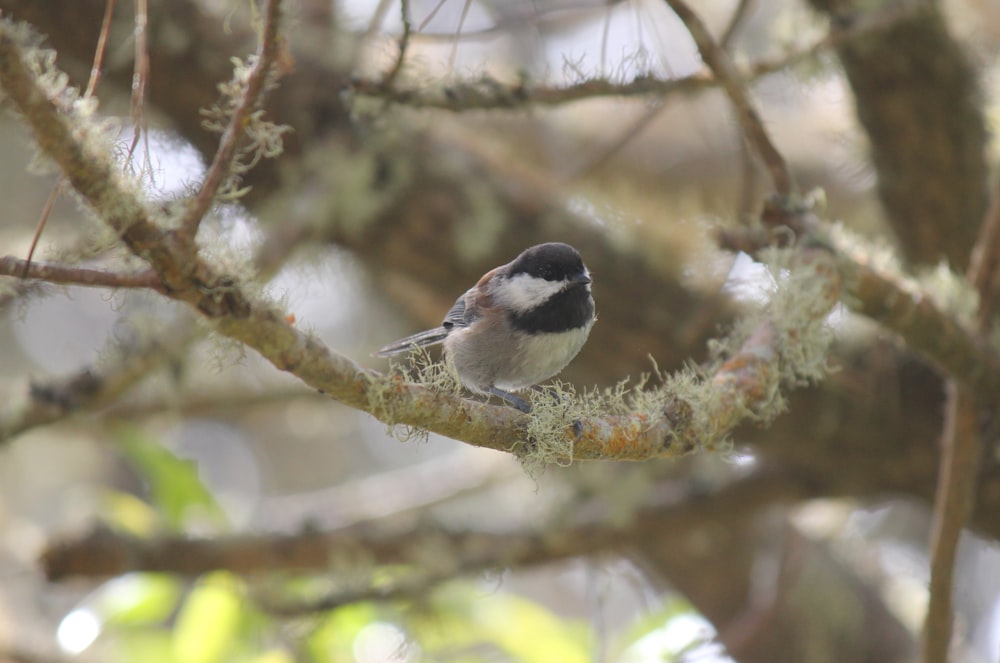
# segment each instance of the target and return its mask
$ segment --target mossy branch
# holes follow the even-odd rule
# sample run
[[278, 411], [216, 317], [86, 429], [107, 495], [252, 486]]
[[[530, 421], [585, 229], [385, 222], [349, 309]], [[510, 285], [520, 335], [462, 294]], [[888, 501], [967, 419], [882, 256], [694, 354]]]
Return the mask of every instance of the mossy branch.
[[[940, 370], [973, 390], [982, 404], [1000, 403], [1000, 355], [988, 340], [977, 334], [961, 315], [943, 307], [942, 300], [916, 280], [903, 273], [895, 263], [868, 250], [862, 241], [837, 231], [808, 211], [789, 209], [777, 200], [772, 200], [763, 216], [766, 225], [780, 229], [779, 233], [786, 238], [793, 232], [800, 245], [822, 246], [830, 250], [843, 285], [843, 302], [849, 309], [872, 319], [899, 335], [908, 345]], [[734, 250], [743, 250], [757, 256], [775, 241], [774, 233], [759, 228], [748, 230], [724, 230], [717, 236], [721, 246]], [[950, 292], [951, 301], [960, 299], [957, 292]], [[956, 280], [956, 287], [961, 288], [961, 280]]]
[[718, 367], [704, 376], [688, 372], [671, 378], [664, 389], [636, 394], [635, 408], [611, 414], [563, 407], [561, 403], [538, 405], [530, 417], [511, 409], [463, 399], [451, 393], [407, 382], [399, 375], [385, 375], [365, 369], [295, 327], [274, 303], [250, 295], [237, 279], [222, 272], [190, 250], [190, 240], [164, 228], [138, 188], [115, 169], [86, 118], [76, 111], [73, 94], [63, 87], [54, 95], [39, 83], [42, 58], [29, 65], [10, 23], [0, 23], [0, 82], [32, 130], [42, 151], [59, 166], [74, 189], [117, 233], [131, 251], [151, 264], [168, 296], [191, 305], [212, 321], [217, 331], [256, 350], [276, 367], [294, 374], [306, 384], [391, 425], [409, 425], [481, 446], [563, 463], [575, 459], [641, 459], [678, 455], [724, 443], [728, 430], [747, 417], [769, 419], [782, 407], [778, 386], [784, 378], [795, 381], [817, 377], [811, 368], [804, 372], [795, 362], [807, 355], [814, 366], [826, 350], [823, 341], [805, 349], [804, 339], [816, 338], [802, 329], [818, 327], [836, 299], [836, 286], [831, 289], [824, 258], [816, 254], [803, 263], [819, 275], [819, 296], [801, 283], [779, 291], [793, 296], [810, 292], [797, 315], [787, 315], [796, 306], [773, 306], [770, 314], [727, 341]]

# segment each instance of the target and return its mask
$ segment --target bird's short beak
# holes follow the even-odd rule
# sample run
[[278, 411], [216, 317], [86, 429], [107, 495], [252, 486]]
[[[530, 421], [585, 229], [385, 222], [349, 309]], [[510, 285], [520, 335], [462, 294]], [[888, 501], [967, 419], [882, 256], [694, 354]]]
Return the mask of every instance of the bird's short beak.
[[570, 282], [576, 284], [589, 284], [593, 282], [589, 274], [587, 272], [571, 277]]

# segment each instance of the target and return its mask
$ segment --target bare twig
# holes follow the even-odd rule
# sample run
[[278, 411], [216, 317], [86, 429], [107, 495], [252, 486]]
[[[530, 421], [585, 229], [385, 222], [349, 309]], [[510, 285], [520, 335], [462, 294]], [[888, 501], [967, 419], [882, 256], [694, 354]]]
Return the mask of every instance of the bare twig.
[[56, 284], [109, 288], [136, 288], [151, 289], [162, 292], [163, 288], [155, 272], [151, 270], [133, 273], [123, 273], [65, 265], [33, 263], [10, 256], [0, 257], [0, 275], [12, 276], [43, 281]]
[[141, 136], [146, 141], [140, 173], [146, 173], [148, 163], [150, 158], [148, 146], [148, 130], [145, 110], [146, 88], [150, 73], [150, 66], [148, 44], [148, 7], [147, 0], [134, 0], [135, 22], [134, 35], [135, 39], [134, 50], [134, 68], [132, 84], [131, 109], [131, 116], [133, 127], [133, 135], [125, 161], [126, 167], [130, 166]]
[[27, 278], [34, 254], [41, 236], [55, 203], [62, 191], [63, 180], [60, 178], [54, 186], [42, 209], [23, 267], [21, 278]]
[[116, 4], [116, 0], [106, 0], [105, 11], [92, 65], [91, 71], [84, 97], [89, 98], [96, 92], [96, 88], [99, 82], [103, 67], [103, 63], [114, 10]]
[[794, 184], [786, 162], [772, 141], [757, 110], [749, 97], [739, 73], [728, 56], [717, 44], [702, 21], [683, 0], [665, 0], [687, 27], [705, 63], [714, 75], [734, 106], [746, 139], [751, 143], [770, 173], [774, 188], [780, 194], [787, 197], [794, 193]]
[[183, 236], [192, 242], [202, 220], [212, 205], [221, 186], [230, 173], [234, 159], [250, 115], [261, 102], [266, 91], [269, 76], [278, 52], [279, 43], [278, 34], [280, 19], [281, 0], [268, 0], [264, 12], [264, 25], [259, 44], [255, 62], [248, 78], [243, 96], [231, 115], [230, 120], [220, 140], [219, 147], [197, 194], [186, 211], [180, 225]]

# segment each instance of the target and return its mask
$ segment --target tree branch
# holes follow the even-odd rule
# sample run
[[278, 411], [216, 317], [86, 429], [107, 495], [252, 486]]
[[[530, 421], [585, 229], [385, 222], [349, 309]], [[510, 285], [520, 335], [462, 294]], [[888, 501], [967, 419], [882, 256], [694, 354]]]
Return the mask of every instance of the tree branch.
[[[794, 231], [800, 244], [825, 246], [832, 250], [843, 284], [843, 302], [852, 310], [878, 322], [902, 337], [908, 345], [945, 373], [973, 389], [983, 404], [1000, 402], [1000, 355], [986, 342], [971, 331], [951, 313], [942, 309], [920, 286], [898, 273], [877, 265], [869, 258], [857, 252], [857, 248], [835, 239], [828, 228], [810, 213], [785, 210], [780, 202], [772, 201], [765, 211], [765, 221], [774, 227], [786, 227]], [[775, 241], [767, 232], [723, 230], [718, 237], [721, 246], [733, 250], [744, 250], [753, 254]]]
[[738, 481], [710, 494], [696, 489], [666, 504], [649, 505], [637, 512], [633, 520], [616, 528], [604, 521], [568, 526], [560, 531], [504, 532], [453, 530], [419, 524], [402, 527], [372, 522], [326, 532], [311, 531], [288, 535], [248, 535], [199, 539], [167, 537], [146, 540], [100, 528], [77, 539], [51, 543], [41, 557], [47, 578], [60, 581], [74, 576], [107, 577], [133, 571], [158, 571], [194, 576], [219, 568], [246, 575], [288, 570], [323, 572], [337, 567], [339, 560], [356, 566], [358, 560], [374, 565], [411, 564], [425, 569], [427, 552], [434, 551], [436, 564], [451, 577], [497, 566], [528, 566], [613, 549], [622, 550], [652, 530], [678, 532], [701, 526], [707, 514], [723, 514], [725, 518], [737, 519], [762, 507], [805, 497], [809, 488], [788, 477], [758, 474]]
[[27, 430], [54, 422], [74, 413], [95, 411], [112, 403], [134, 385], [175, 356], [177, 349], [186, 346], [195, 336], [195, 326], [189, 317], [183, 315], [180, 320], [167, 326], [162, 335], [118, 348], [114, 356], [62, 379], [31, 383], [28, 388], [28, 401], [0, 414], [0, 444], [5, 443]]
[[765, 128], [762, 120], [747, 92], [738, 72], [729, 57], [717, 44], [702, 21], [683, 0], [665, 0], [688, 29], [705, 63], [713, 73], [733, 105], [746, 140], [750, 142], [770, 173], [774, 188], [781, 196], [790, 197], [794, 192], [794, 183], [785, 159], [775, 146]]
[[0, 257], [0, 275], [11, 276], [57, 284], [82, 286], [87, 287], [152, 289], [160, 292], [164, 291], [157, 275], [152, 269], [134, 273], [123, 273], [78, 267], [69, 265], [46, 264], [22, 260], [12, 256]]

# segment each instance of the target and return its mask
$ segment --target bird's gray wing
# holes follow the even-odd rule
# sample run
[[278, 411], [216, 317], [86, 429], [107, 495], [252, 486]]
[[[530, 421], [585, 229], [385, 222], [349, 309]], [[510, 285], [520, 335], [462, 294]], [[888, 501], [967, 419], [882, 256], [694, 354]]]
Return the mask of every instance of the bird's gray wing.
[[442, 323], [442, 327], [449, 329], [455, 327], [466, 327], [479, 317], [475, 303], [469, 304], [469, 298], [474, 296], [472, 289], [459, 297], [451, 308], [447, 313]]

